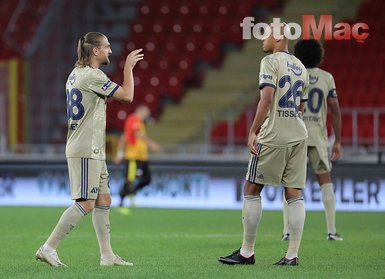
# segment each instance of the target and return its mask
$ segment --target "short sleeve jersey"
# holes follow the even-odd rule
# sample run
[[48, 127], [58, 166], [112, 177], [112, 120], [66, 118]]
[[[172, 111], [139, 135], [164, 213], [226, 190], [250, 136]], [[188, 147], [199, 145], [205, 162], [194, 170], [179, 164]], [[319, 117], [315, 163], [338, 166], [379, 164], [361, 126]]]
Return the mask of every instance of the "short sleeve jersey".
[[330, 73], [318, 68], [308, 68], [310, 83], [308, 93], [308, 100], [303, 119], [309, 132], [308, 146], [313, 146], [328, 147], [328, 140], [326, 123], [327, 115], [327, 98], [337, 98], [336, 88], [333, 76]]
[[67, 80], [66, 86], [67, 104], [68, 128], [66, 151], [66, 157], [79, 157], [105, 160], [105, 139], [106, 117], [106, 103], [107, 97], [112, 96], [120, 86], [113, 82], [100, 70], [87, 66], [85, 67], [77, 67], [72, 71]]
[[302, 63], [294, 56], [286, 52], [276, 52], [263, 58], [261, 62], [259, 77], [259, 89], [262, 90], [266, 85], [275, 88], [275, 92], [272, 105], [262, 126], [257, 139], [258, 143], [273, 147], [282, 147], [291, 146], [307, 138], [308, 137], [305, 124], [302, 119], [302, 115], [299, 109], [301, 101], [307, 101], [307, 89], [309, 82], [308, 72]]
[[145, 126], [142, 120], [134, 114], [132, 114], [126, 119], [125, 124], [124, 131], [126, 142], [125, 158], [128, 160], [133, 160], [148, 161], [148, 148], [147, 144], [144, 140], [137, 137], [136, 134], [138, 131], [144, 135], [146, 134]]

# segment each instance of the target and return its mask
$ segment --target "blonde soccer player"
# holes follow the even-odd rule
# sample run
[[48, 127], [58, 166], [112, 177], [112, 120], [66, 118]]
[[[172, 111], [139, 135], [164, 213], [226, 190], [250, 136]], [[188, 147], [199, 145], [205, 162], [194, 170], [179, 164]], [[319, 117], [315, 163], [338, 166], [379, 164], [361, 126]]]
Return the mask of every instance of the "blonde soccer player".
[[101, 252], [100, 266], [107, 266], [117, 265], [124, 266], [132, 266], [132, 263], [125, 261], [113, 252], [110, 241], [110, 226], [109, 215], [111, 198], [108, 180], [109, 174], [106, 166], [105, 145], [106, 111], [106, 102], [108, 97], [127, 102], [132, 102], [134, 94], [133, 68], [139, 60], [144, 59], [140, 49], [133, 51], [127, 56], [124, 67], [124, 80], [121, 86], [112, 81], [100, 70], [100, 66], [109, 64], [109, 56], [112, 52], [108, 39], [105, 35], [97, 32], [89, 32], [79, 40], [77, 49], [78, 59], [74, 69], [70, 74], [66, 83], [68, 127], [66, 153], [71, 191], [71, 197], [75, 202], [63, 212], [56, 226], [48, 238], [36, 253], [36, 259], [55, 267], [67, 266], [58, 258], [56, 249], [61, 241], [88, 213], [92, 212], [92, 220]]

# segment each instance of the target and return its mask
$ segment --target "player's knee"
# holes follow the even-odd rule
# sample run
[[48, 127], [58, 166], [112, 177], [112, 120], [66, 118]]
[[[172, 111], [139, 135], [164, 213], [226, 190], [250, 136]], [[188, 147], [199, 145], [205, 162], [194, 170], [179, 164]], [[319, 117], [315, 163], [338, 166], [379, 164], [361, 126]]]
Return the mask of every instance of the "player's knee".
[[249, 195], [260, 196], [262, 190], [264, 186], [265, 185], [258, 184], [248, 181], [247, 180], [244, 189], [244, 195]]
[[94, 209], [95, 205], [95, 200], [79, 200], [75, 201], [78, 202], [84, 210], [88, 213], [92, 211]]
[[301, 189], [293, 188], [289, 188], [285, 187], [284, 190], [285, 188], [285, 196], [286, 200], [294, 199], [299, 198], [303, 197], [302, 196], [302, 191]]
[[111, 204], [111, 195], [109, 194], [99, 194], [97, 199], [95, 203], [98, 206], [110, 206]]

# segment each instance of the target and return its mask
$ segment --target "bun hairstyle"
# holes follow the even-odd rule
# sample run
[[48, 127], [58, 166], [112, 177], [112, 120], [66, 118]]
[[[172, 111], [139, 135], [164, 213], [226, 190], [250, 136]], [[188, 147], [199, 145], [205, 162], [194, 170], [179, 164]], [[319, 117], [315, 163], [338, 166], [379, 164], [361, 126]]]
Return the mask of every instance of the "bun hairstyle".
[[92, 55], [93, 48], [97, 48], [101, 45], [101, 41], [102, 37], [107, 37], [103, 34], [98, 32], [89, 32], [81, 38], [80, 38], [78, 42], [77, 51], [78, 59], [75, 64], [76, 67], [85, 67], [89, 65], [90, 63], [90, 59]]

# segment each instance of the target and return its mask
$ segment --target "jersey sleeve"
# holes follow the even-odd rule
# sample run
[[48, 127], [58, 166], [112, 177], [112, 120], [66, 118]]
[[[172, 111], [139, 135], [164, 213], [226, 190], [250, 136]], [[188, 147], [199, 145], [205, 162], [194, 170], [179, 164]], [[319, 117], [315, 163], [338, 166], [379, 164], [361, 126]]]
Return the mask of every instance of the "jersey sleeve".
[[278, 69], [276, 64], [276, 60], [269, 56], [267, 56], [262, 59], [260, 67], [259, 80], [259, 89], [261, 90], [266, 86], [270, 86], [274, 88], [276, 88], [277, 81], [278, 75]]
[[330, 76], [328, 84], [328, 91], [327, 98], [337, 98], [338, 96], [337, 97], [335, 82], [333, 77], [330, 73]]
[[98, 94], [105, 96], [111, 97], [116, 91], [119, 87], [119, 85], [112, 81], [99, 69], [94, 72], [90, 81], [90, 85], [89, 86], [91, 90]]

